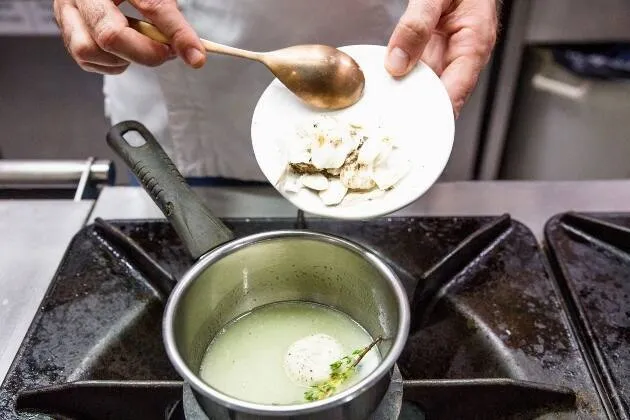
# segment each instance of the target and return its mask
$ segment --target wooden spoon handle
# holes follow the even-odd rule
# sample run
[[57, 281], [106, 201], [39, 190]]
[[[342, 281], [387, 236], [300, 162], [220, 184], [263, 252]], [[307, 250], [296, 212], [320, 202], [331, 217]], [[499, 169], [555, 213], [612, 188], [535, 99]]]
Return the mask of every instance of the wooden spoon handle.
[[[250, 51], [236, 48], [217, 43], [204, 39], [199, 39], [207, 52], [239, 57], [246, 58], [251, 60], [260, 61], [262, 60], [262, 54], [260, 53]], [[157, 27], [145, 21], [140, 20], [127, 16], [128, 23], [131, 28], [148, 37], [158, 42], [165, 44], [170, 45], [170, 41], [168, 37], [161, 32]]]

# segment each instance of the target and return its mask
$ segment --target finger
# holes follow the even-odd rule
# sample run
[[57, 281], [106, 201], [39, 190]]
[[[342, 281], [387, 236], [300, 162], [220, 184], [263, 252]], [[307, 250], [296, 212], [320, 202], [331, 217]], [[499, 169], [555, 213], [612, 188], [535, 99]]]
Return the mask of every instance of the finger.
[[165, 62], [170, 57], [170, 50], [168, 46], [152, 40], [147, 37], [128, 27], [127, 20], [120, 10], [109, 0], [92, 0], [77, 2], [77, 7], [92, 38], [101, 49], [129, 61], [149, 66], [156, 66]]
[[123, 73], [128, 67], [130, 63], [120, 66], [104, 66], [96, 64], [90, 63], [82, 63], [81, 66], [85, 71], [96, 73], [107, 75], [117, 75]]
[[385, 67], [393, 76], [402, 76], [408, 73], [418, 61], [434, 30], [438, 23], [443, 12], [448, 6], [451, 0], [410, 0], [407, 8], [393, 32], [388, 45], [388, 54]]
[[480, 73], [483, 67], [483, 61], [480, 57], [473, 55], [464, 55], [456, 58], [446, 67], [441, 76], [441, 79], [447, 91], [452, 103], [455, 114], [457, 117], [464, 104], [472, 92], [477, 82]]
[[186, 63], [195, 68], [201, 67], [205, 64], [206, 58], [206, 53], [197, 34], [187, 21], [178, 8], [175, 0], [129, 0], [143, 15], [151, 20], [158, 28], [163, 33], [171, 40], [171, 44], [176, 52]]
[[444, 55], [446, 48], [446, 41], [445, 37], [438, 33], [434, 33], [431, 37], [424, 50], [420, 59], [425, 63], [439, 76], [443, 72], [445, 64], [444, 63]]
[[91, 37], [87, 28], [76, 8], [69, 6], [68, 5], [60, 15], [61, 26], [66, 47], [71, 55], [79, 64], [84, 63], [89, 63], [106, 66], [115, 67], [128, 64], [128, 61], [116, 56], [101, 49]]
[[441, 77], [451, 99], [455, 113], [458, 114], [475, 87], [480, 73], [490, 57], [496, 37], [494, 27], [483, 25], [472, 25], [463, 28], [451, 35], [445, 54], [445, 61], [447, 65]]

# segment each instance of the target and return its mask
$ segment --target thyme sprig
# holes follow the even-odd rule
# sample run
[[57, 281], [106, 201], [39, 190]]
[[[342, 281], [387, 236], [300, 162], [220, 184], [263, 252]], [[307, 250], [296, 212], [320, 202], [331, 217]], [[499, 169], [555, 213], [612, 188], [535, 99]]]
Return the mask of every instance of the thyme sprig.
[[346, 356], [330, 365], [331, 372], [327, 380], [311, 386], [304, 394], [305, 399], [310, 402], [324, 399], [329, 397], [335, 393], [338, 388], [356, 372], [356, 367], [373, 347], [382, 341], [382, 337], [377, 337], [374, 341], [364, 348], [355, 350], [350, 356]]

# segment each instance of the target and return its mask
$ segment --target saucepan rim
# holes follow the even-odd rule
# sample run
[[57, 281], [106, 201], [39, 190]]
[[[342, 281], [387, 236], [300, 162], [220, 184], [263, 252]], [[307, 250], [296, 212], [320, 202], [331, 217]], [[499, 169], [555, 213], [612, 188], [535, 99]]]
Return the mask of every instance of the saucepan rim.
[[[410, 316], [409, 302], [405, 291], [398, 278], [391, 268], [369, 249], [352, 241], [333, 235], [309, 231], [295, 230], [279, 230], [255, 234], [228, 242], [204, 254], [184, 275], [175, 287], [168, 300], [163, 321], [163, 339], [167, 354], [178, 373], [200, 394], [227, 408], [255, 415], [275, 415], [286, 416], [312, 413], [342, 405], [354, 399], [372, 387], [391, 370], [403, 349], [409, 332]], [[174, 321], [176, 311], [185, 293], [208, 266], [241, 249], [264, 241], [289, 238], [299, 238], [315, 240], [344, 248], [361, 256], [377, 270], [388, 282], [397, 302], [398, 314], [398, 328], [389, 352], [376, 369], [360, 381], [342, 392], [320, 401], [288, 405], [273, 405], [248, 402], [227, 395], [211, 387], [201, 380], [198, 375], [188, 368], [176, 345]]]

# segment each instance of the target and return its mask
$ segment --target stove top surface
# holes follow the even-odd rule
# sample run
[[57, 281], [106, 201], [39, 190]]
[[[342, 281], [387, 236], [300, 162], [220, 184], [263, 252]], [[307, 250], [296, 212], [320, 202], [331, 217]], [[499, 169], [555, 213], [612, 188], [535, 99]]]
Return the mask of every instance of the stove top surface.
[[[531, 231], [508, 216], [493, 217], [423, 218], [398, 218], [361, 222], [337, 222], [328, 220], [258, 219], [225, 220], [238, 237], [267, 230], [301, 228], [341, 235], [370, 247], [396, 270], [408, 293], [412, 306], [412, 332], [398, 364], [403, 377], [404, 401], [400, 419], [435, 418], [526, 418], [589, 419], [606, 417], [588, 359], [581, 356], [580, 344], [570, 326], [570, 313]], [[193, 262], [169, 224], [159, 221], [129, 221], [87, 226], [74, 237], [0, 391], [0, 419], [17, 419], [16, 408], [23, 418], [161, 418], [175, 418], [182, 407], [182, 382], [171, 366], [162, 347], [161, 319], [169, 273], [178, 279]], [[154, 267], [115, 232], [126, 234], [163, 268]]]

